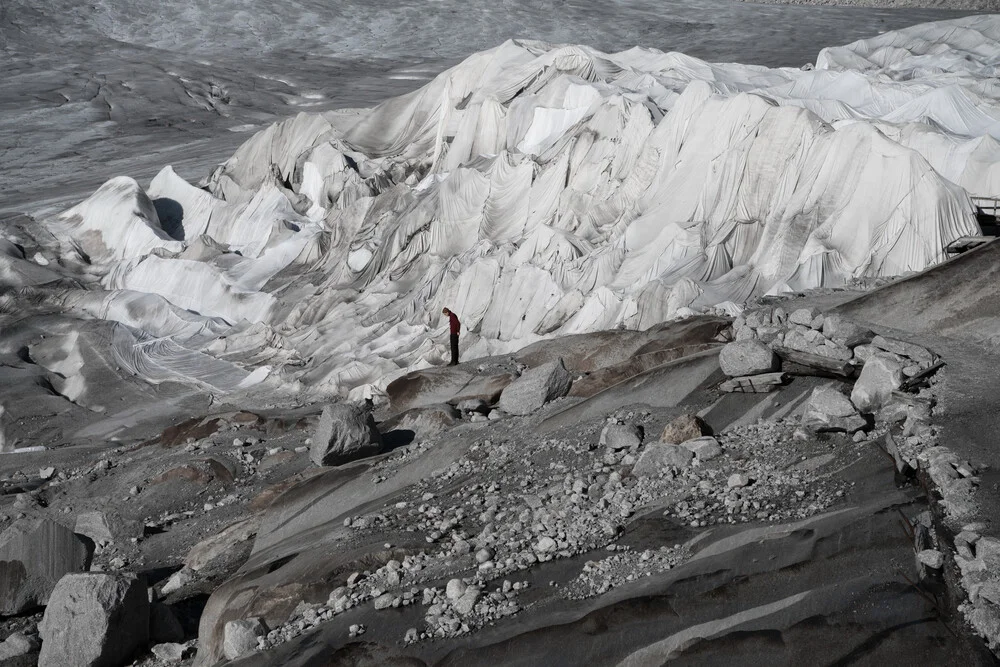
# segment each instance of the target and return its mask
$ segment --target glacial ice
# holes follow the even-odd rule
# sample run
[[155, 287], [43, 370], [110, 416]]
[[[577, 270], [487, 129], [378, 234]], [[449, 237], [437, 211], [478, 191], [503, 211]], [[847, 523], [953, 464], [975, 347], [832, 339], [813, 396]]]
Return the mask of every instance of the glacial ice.
[[[167, 376], [232, 392], [262, 382], [270, 389], [346, 394], [376, 391], [407, 370], [445, 363], [448, 343], [441, 307], [451, 307], [463, 321], [462, 358], [508, 352], [546, 337], [620, 327], [642, 329], [672, 317], [715, 308], [732, 311], [751, 296], [917, 271], [942, 260], [949, 241], [979, 232], [969, 195], [1000, 195], [1000, 16], [979, 16], [917, 26], [819, 52], [815, 70], [706, 63], [687, 55], [638, 48], [608, 55], [587, 47], [514, 40], [467, 58], [420, 89], [370, 109], [298, 115], [256, 134], [197, 188], [166, 167], [144, 191], [128, 177], [115, 178], [71, 210], [45, 221], [67, 266], [87, 277], [82, 288], [53, 283], [51, 268], [36, 267], [12, 252], [0, 253], [1, 276], [80, 317], [107, 320], [128, 331], [136, 351], [115, 353], [133, 372], [156, 382]], [[76, 338], [59, 344], [76, 350]]]

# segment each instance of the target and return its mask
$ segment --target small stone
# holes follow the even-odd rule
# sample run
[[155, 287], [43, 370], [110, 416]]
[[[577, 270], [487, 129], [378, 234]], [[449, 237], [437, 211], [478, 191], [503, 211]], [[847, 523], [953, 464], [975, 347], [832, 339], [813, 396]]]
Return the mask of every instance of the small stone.
[[376, 610], [382, 610], [387, 609], [393, 606], [394, 596], [390, 593], [386, 593], [375, 598], [373, 605]]
[[39, 477], [43, 480], [50, 480], [55, 474], [55, 468], [50, 466], [49, 467], [41, 468], [39, 471]]
[[746, 475], [741, 473], [736, 473], [729, 476], [727, 483], [728, 488], [740, 488], [748, 486], [750, 482], [750, 478]]
[[919, 562], [931, 569], [940, 570], [944, 564], [944, 554], [936, 549], [926, 549], [917, 553], [917, 558]]
[[644, 435], [642, 427], [634, 424], [607, 424], [603, 429], [600, 435], [599, 444], [612, 450], [627, 449], [637, 449], [642, 443]]
[[692, 452], [699, 461], [705, 461], [713, 459], [724, 453], [717, 439], [710, 435], [682, 442], [681, 446]]
[[455, 578], [449, 581], [446, 586], [446, 597], [453, 602], [463, 596], [468, 587], [466, 583], [460, 579]]

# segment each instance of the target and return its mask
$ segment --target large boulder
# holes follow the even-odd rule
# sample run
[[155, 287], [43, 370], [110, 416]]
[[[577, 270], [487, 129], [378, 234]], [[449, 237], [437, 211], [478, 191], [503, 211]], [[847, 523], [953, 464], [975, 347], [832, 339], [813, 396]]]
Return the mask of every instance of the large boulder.
[[371, 413], [360, 406], [348, 403], [335, 403], [324, 408], [314, 433], [310, 450], [310, 457], [313, 463], [319, 466], [327, 466], [338, 465], [378, 453], [382, 450], [382, 439]]
[[824, 318], [822, 331], [825, 337], [839, 344], [849, 348], [854, 348], [860, 345], [870, 343], [874, 337], [874, 333], [870, 330], [843, 316], [834, 314]]
[[0, 614], [11, 615], [45, 605], [56, 583], [66, 574], [86, 571], [89, 567], [93, 546], [69, 529], [49, 519], [19, 520], [0, 534]]
[[903, 364], [891, 356], [883, 353], [875, 353], [865, 363], [863, 369], [854, 386], [851, 396], [851, 401], [858, 410], [863, 413], [873, 413], [890, 401], [893, 391], [899, 388], [903, 380]]
[[860, 416], [851, 402], [838, 388], [835, 384], [827, 384], [814, 389], [804, 409], [802, 420], [803, 427], [817, 432], [836, 431], [842, 431], [853, 433], [863, 429], [867, 424], [866, 420]]
[[633, 474], [637, 476], [650, 476], [655, 475], [670, 467], [682, 468], [690, 465], [695, 455], [690, 449], [677, 445], [665, 443], [652, 443], [645, 448], [633, 467]]
[[257, 647], [257, 639], [268, 632], [266, 625], [258, 618], [233, 620], [227, 622], [224, 629], [224, 642], [223, 651], [226, 658], [232, 660], [254, 651]]
[[665, 443], [678, 444], [706, 435], [710, 435], [710, 430], [703, 420], [696, 415], [691, 413], [686, 413], [676, 418], [667, 424], [663, 429], [660, 440]]
[[572, 383], [572, 377], [565, 367], [561, 358], [528, 370], [504, 389], [500, 396], [498, 407], [505, 412], [515, 415], [527, 415], [538, 409], [547, 402], [567, 395]]
[[772, 372], [780, 370], [780, 361], [772, 349], [767, 345], [757, 340], [744, 340], [730, 343], [723, 347], [719, 355], [719, 363], [723, 372], [730, 377], [738, 377]]
[[39, 629], [42, 644], [38, 667], [118, 667], [128, 662], [138, 649], [145, 648], [149, 637], [149, 604], [145, 581], [134, 574], [83, 573], [65, 575], [53, 590]]
[[123, 542], [135, 537], [142, 537], [144, 526], [142, 521], [130, 519], [115, 515], [109, 515], [101, 511], [83, 512], [77, 516], [75, 527], [76, 533], [87, 537], [96, 543], [103, 541], [112, 542]]

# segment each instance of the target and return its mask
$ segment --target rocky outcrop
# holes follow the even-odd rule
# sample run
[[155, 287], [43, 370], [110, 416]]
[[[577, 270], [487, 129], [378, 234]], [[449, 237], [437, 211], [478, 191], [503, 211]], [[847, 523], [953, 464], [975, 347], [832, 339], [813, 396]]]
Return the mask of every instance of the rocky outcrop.
[[758, 340], [744, 340], [730, 343], [723, 347], [719, 355], [719, 364], [725, 374], [731, 377], [746, 376], [772, 372], [780, 370], [780, 361], [771, 348]]
[[127, 663], [136, 650], [146, 645], [149, 635], [149, 605], [145, 581], [133, 574], [117, 575], [100, 573], [68, 574], [60, 580], [53, 591], [39, 628], [42, 644], [38, 667], [115, 667]]
[[370, 412], [359, 406], [346, 403], [337, 403], [324, 408], [314, 433], [310, 451], [310, 458], [317, 466], [327, 466], [338, 465], [378, 453], [382, 448], [382, 439]]
[[67, 528], [48, 519], [35, 519], [16, 522], [0, 534], [0, 613], [7, 615], [16, 614], [46, 604], [53, 589], [64, 574], [86, 571], [89, 567], [93, 546]]
[[547, 402], [566, 395], [572, 385], [572, 378], [560, 358], [527, 371], [504, 389], [500, 396], [498, 407], [505, 412], [515, 415], [527, 415], [538, 409]]

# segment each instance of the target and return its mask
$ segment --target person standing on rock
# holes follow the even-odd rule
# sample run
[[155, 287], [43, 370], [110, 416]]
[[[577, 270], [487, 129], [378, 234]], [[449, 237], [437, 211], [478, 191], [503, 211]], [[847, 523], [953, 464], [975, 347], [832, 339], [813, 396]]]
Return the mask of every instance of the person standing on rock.
[[453, 366], [459, 364], [459, 336], [461, 324], [458, 318], [449, 308], [445, 307], [442, 312], [449, 317], [450, 331], [451, 361], [449, 365]]

